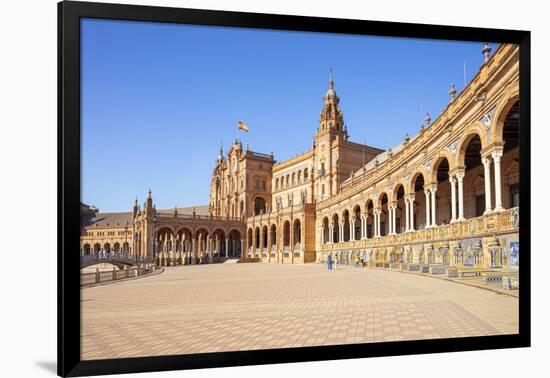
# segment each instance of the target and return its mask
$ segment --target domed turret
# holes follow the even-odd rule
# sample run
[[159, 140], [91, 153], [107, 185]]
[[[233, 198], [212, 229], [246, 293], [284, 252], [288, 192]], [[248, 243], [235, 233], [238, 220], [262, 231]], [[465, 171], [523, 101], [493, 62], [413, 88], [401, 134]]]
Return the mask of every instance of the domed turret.
[[339, 107], [339, 98], [334, 88], [334, 82], [331, 68], [329, 82], [329, 87], [324, 98], [324, 105], [320, 115], [320, 123], [319, 132], [330, 130], [340, 131], [341, 133], [347, 134], [344, 124], [342, 111]]
[[331, 68], [330, 73], [329, 88], [326, 93], [326, 97], [333, 97], [331, 98], [337, 97], [336, 91], [334, 89], [334, 84], [332, 70]]

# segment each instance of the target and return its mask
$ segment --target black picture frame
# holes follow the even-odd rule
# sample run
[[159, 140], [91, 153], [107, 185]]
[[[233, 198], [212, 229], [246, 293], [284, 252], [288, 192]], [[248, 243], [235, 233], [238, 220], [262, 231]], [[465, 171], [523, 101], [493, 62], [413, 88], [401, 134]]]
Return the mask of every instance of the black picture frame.
[[[530, 303], [531, 299], [530, 276], [530, 40], [530, 31], [508, 30], [325, 18], [161, 7], [63, 1], [58, 4], [58, 260], [58, 375], [63, 376], [75, 376], [206, 368], [385, 356], [522, 347], [530, 347]], [[507, 335], [327, 346], [163, 356], [81, 361], [80, 356], [80, 309], [79, 256], [75, 252], [79, 245], [80, 155], [80, 18], [93, 18], [238, 27], [367, 35], [471, 41], [488, 41], [519, 44], [520, 48], [520, 120], [522, 127], [520, 139], [520, 188], [521, 214], [520, 243], [523, 251], [520, 272], [522, 279], [519, 302], [519, 334]]]

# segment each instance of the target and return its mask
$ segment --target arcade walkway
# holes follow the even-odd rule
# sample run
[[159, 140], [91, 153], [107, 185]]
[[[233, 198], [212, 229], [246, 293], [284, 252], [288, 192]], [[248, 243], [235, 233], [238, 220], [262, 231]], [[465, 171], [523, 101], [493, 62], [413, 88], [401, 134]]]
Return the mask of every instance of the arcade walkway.
[[306, 346], [416, 339], [516, 333], [518, 329], [518, 299], [477, 288], [427, 277], [385, 270], [344, 268], [335, 272], [328, 272], [325, 267], [317, 265], [213, 264], [167, 268], [164, 273], [143, 279], [84, 289], [82, 293], [83, 337], [82, 359], [93, 359]]

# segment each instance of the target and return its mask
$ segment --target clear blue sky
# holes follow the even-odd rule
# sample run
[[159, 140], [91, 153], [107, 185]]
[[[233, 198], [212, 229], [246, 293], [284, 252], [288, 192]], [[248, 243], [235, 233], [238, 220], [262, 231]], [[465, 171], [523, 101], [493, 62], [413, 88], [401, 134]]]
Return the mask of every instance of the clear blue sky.
[[[317, 127], [323, 96], [328, 86], [329, 68], [333, 68], [335, 85], [351, 139], [384, 148], [400, 143], [406, 134], [415, 135], [427, 110], [434, 120], [449, 100], [448, 89], [452, 81], [460, 92], [464, 85], [463, 70], [466, 61], [466, 76], [469, 81], [482, 63], [481, 43], [441, 41], [262, 30], [84, 19], [82, 23], [82, 98], [82, 202], [95, 205], [102, 211], [128, 211], [137, 195], [142, 204], [148, 189], [152, 189], [157, 209], [207, 204], [211, 174], [221, 141], [225, 150], [237, 136], [254, 151], [274, 153], [277, 160], [283, 160], [309, 149]], [[250, 127], [250, 133], [238, 132], [236, 125], [240, 119]]]

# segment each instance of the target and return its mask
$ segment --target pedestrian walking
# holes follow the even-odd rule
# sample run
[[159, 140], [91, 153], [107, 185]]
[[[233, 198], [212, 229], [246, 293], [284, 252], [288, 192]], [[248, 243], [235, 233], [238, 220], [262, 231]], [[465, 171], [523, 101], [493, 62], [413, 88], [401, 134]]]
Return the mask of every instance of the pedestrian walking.
[[328, 255], [327, 262], [327, 266], [329, 271], [332, 271], [332, 260], [331, 255]]
[[334, 269], [337, 270], [339, 268], [340, 260], [338, 254], [335, 255]]

